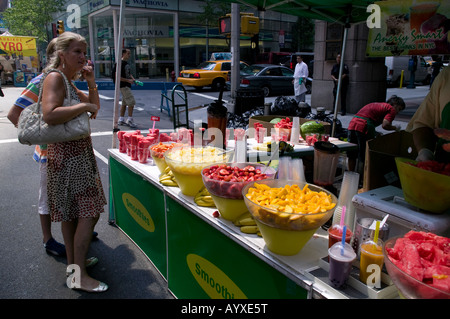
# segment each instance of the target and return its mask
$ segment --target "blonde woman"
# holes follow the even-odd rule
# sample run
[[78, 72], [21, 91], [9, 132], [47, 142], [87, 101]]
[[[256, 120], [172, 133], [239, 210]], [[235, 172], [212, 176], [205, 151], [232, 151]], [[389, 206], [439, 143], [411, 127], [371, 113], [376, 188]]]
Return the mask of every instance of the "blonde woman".
[[[86, 257], [90, 244], [94, 227], [104, 209], [106, 201], [92, 145], [91, 136], [78, 140], [48, 145], [47, 183], [48, 201], [52, 222], [61, 222], [66, 251], [68, 265], [77, 265], [79, 269], [79, 277], [71, 276], [75, 282], [68, 282], [68, 287], [90, 292], [102, 292], [108, 289], [107, 285], [89, 276], [86, 270]], [[100, 107], [96, 83], [92, 67], [86, 65], [86, 53], [87, 43], [83, 36], [70, 32], [66, 32], [58, 37], [55, 47], [55, 53], [44, 71], [45, 74], [54, 68], [60, 72], [50, 72], [46, 77], [43, 83], [42, 102], [42, 110], [44, 119], [49, 125], [64, 123], [85, 112], [91, 113], [91, 119], [95, 119]], [[87, 81], [89, 92], [88, 97], [76, 88], [71, 81], [81, 75]], [[65, 78], [70, 84], [70, 90], [72, 105], [64, 105], [66, 97], [66, 89]]]

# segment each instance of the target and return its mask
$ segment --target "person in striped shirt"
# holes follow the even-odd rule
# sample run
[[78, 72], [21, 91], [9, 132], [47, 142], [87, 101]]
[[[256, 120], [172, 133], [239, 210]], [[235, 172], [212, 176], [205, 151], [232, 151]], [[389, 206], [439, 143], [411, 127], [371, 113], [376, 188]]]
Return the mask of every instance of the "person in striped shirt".
[[[33, 159], [40, 164], [40, 185], [39, 194], [38, 209], [43, 237], [44, 247], [48, 253], [58, 256], [66, 256], [65, 246], [54, 239], [51, 230], [51, 218], [48, 210], [47, 199], [47, 145], [36, 145], [33, 155]], [[17, 125], [20, 114], [22, 110], [34, 103], [36, 103], [38, 99], [41, 79], [43, 74], [41, 74], [32, 79], [16, 101], [10, 110], [7, 117], [16, 127]], [[49, 43], [46, 51], [48, 59], [54, 53], [56, 40], [56, 38]]]

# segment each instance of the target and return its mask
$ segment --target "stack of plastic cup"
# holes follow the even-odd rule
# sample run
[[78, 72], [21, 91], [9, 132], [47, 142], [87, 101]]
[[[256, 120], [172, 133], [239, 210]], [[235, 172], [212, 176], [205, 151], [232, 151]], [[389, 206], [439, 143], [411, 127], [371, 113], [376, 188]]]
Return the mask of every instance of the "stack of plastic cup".
[[278, 171], [278, 179], [288, 180], [290, 176], [289, 177], [290, 165], [290, 157], [281, 157], [279, 158]]
[[357, 194], [358, 189], [359, 177], [359, 173], [354, 172], [350, 171], [345, 171], [344, 175], [339, 196], [338, 200], [338, 204], [335, 210], [332, 222], [332, 224], [336, 224], [340, 223], [341, 215], [342, 211], [342, 207], [346, 206], [346, 213], [344, 223], [353, 229], [354, 226], [355, 210], [352, 200], [353, 196]]
[[290, 170], [290, 179], [293, 180], [297, 180], [304, 183], [306, 182], [306, 180], [304, 172], [303, 160], [300, 158], [292, 158], [290, 162], [290, 167], [289, 172]]

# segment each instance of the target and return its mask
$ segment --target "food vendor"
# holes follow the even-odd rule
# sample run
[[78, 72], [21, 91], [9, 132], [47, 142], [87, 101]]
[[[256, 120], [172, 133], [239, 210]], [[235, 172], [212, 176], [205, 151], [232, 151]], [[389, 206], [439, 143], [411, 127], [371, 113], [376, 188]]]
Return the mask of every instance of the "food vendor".
[[[450, 158], [449, 145], [442, 147], [445, 144], [450, 142], [449, 132], [450, 128], [450, 68], [446, 66], [435, 79], [429, 92], [406, 127], [406, 131], [413, 133], [413, 138], [418, 154], [417, 161], [435, 160], [439, 162], [450, 162]], [[436, 135], [435, 129], [440, 129], [440, 134]]]

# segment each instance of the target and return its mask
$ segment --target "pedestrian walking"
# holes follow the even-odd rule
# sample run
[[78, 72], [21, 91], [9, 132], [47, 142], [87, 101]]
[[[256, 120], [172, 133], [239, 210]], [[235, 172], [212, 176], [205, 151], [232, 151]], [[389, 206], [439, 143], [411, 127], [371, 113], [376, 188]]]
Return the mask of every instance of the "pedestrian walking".
[[306, 79], [308, 76], [308, 69], [307, 65], [303, 61], [301, 55], [297, 55], [297, 63], [295, 67], [293, 79], [295, 99], [298, 102], [296, 103], [305, 102], [306, 94], [307, 91], [305, 83], [306, 83]]
[[[126, 48], [122, 50], [122, 56], [120, 82], [120, 89], [122, 96], [122, 104], [120, 110], [120, 115], [118, 121], [118, 125], [127, 125], [131, 128], [137, 128], [137, 126], [134, 122], [133, 117], [133, 112], [135, 104], [135, 99], [131, 89], [131, 85], [137, 81], [134, 78], [131, 73], [131, 69], [128, 61], [131, 55], [131, 51]], [[113, 82], [115, 82], [116, 64], [113, 69]], [[125, 121], [125, 113], [128, 107], [128, 117]]]

